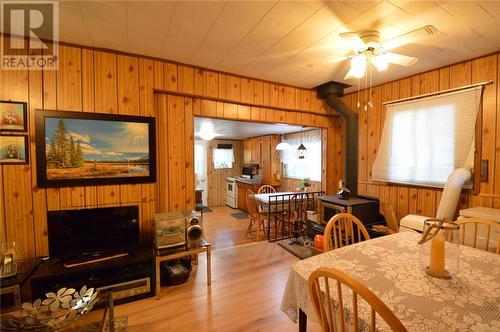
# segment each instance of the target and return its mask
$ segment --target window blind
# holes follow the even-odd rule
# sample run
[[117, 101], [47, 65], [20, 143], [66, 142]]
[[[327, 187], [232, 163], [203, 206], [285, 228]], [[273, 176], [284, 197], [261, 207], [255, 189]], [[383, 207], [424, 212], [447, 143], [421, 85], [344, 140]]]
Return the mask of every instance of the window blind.
[[471, 170], [473, 163], [475, 125], [483, 88], [481, 86], [443, 94], [387, 105], [386, 117], [378, 152], [372, 168], [372, 179], [379, 181], [442, 187], [446, 182], [448, 176], [455, 168], [462, 167]]

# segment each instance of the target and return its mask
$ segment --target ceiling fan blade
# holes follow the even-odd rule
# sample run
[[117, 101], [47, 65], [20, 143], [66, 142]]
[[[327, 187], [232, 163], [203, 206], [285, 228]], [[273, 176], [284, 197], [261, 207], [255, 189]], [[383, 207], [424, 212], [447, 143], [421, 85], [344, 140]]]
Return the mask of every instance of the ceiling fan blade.
[[340, 37], [345, 40], [350, 42], [354, 51], [356, 52], [363, 49], [367, 48], [367, 46], [357, 33], [353, 32], [344, 32], [339, 34]]
[[382, 42], [381, 45], [383, 49], [388, 50], [394, 49], [404, 45], [409, 44], [433, 35], [438, 31], [433, 25], [428, 25], [412, 31], [407, 33], [386, 41]]
[[383, 55], [387, 58], [387, 62], [399, 65], [406, 66], [410, 66], [417, 62], [418, 60], [419, 59], [413, 57], [399, 54], [395, 53], [392, 53], [388, 52]]
[[354, 56], [342, 56], [344, 57], [340, 57], [328, 59], [325, 61], [328, 63], [335, 63], [340, 62], [351, 59]]
[[346, 80], [356, 77], [354, 76], [354, 72], [353, 68], [350, 68], [346, 75], [345, 74], [344, 80]]
[[354, 56], [350, 55], [349, 56], [337, 57], [327, 57], [325, 60], [309, 64], [309, 67], [313, 67], [322, 66], [330, 64], [333, 64], [348, 60], [352, 58]]

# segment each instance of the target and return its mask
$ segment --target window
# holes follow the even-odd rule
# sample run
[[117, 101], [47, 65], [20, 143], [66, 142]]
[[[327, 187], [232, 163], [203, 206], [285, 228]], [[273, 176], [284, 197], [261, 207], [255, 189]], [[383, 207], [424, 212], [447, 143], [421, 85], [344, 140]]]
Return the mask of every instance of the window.
[[233, 148], [227, 149], [223, 149], [215, 148], [214, 147], [212, 156], [213, 160], [213, 164], [215, 169], [229, 169], [233, 168], [234, 158]]
[[195, 170], [195, 174], [199, 177], [204, 177], [206, 173], [206, 143], [203, 141], [199, 140], [195, 140], [195, 156], [194, 160], [195, 162], [194, 166]]
[[381, 181], [442, 187], [453, 170], [462, 167], [470, 170], [473, 165], [475, 125], [482, 89], [479, 87], [413, 100], [388, 105], [386, 117], [380, 145], [372, 170], [372, 179]]
[[[293, 135], [289, 135], [282, 140], [290, 144], [291, 149], [282, 151], [282, 161], [285, 166], [285, 176], [289, 178], [299, 179], [308, 178], [312, 181], [321, 181], [322, 160], [321, 159], [321, 130], [315, 130]], [[296, 155], [297, 149], [302, 142], [307, 150], [307, 157], [304, 159], [298, 159]]]

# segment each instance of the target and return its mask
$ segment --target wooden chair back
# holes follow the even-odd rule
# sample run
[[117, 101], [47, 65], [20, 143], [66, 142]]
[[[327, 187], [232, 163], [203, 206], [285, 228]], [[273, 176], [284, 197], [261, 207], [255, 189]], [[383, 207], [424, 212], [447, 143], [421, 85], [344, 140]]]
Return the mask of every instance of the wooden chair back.
[[336, 215], [330, 219], [325, 228], [324, 237], [324, 250], [327, 251], [339, 248], [348, 245], [370, 239], [370, 237], [366, 229], [361, 221], [353, 215], [348, 213], [342, 213]]
[[246, 203], [248, 211], [250, 218], [257, 218], [259, 214], [258, 209], [258, 208], [254, 193], [251, 190], [247, 189], [246, 192]]
[[[369, 321], [370, 327], [370, 331], [376, 331], [376, 313], [380, 316], [393, 331], [406, 331], [406, 328], [384, 302], [365, 286], [349, 275], [343, 272], [333, 268], [319, 268], [312, 273], [308, 280], [308, 293], [320, 324], [324, 332], [342, 331], [346, 330], [346, 317], [350, 319], [351, 328], [347, 328], [347, 330], [354, 331], [359, 331], [359, 321], [358, 296], [365, 300], [371, 308]], [[343, 291], [347, 287], [352, 291], [352, 301], [351, 306], [344, 304]], [[332, 297], [335, 296], [335, 288], [337, 293], [335, 299], [337, 305], [335, 311], [332, 302]], [[352, 311], [350, 315], [346, 315], [345, 309], [348, 308]], [[323, 291], [321, 285], [321, 284], [323, 284]]]
[[394, 208], [394, 207], [392, 203], [387, 201], [382, 201], [384, 202], [380, 202], [381, 211], [386, 221], [388, 228], [392, 230], [396, 234], [399, 230], [399, 225]]
[[[465, 225], [469, 224], [473, 224], [473, 228], [472, 241], [471, 246], [478, 249], [478, 239], [484, 240], [484, 250], [489, 252], [490, 246], [490, 238], [496, 236], [496, 248], [495, 250], [496, 254], [500, 254], [500, 224], [493, 221], [484, 219], [476, 218], [464, 218], [456, 222], [460, 227], [460, 244], [465, 245], [469, 245], [469, 242], [465, 243], [466, 235], [466, 228], [471, 229]], [[484, 225], [481, 234], [479, 234], [478, 229], [478, 225]]]
[[264, 185], [260, 187], [258, 191], [258, 194], [275, 193], [276, 193], [276, 189], [272, 186], [268, 185]]

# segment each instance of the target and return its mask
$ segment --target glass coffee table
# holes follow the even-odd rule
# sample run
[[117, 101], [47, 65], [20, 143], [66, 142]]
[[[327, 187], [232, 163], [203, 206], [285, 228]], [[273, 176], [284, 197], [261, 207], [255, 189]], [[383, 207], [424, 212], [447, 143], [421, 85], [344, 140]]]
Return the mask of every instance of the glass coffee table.
[[[127, 331], [128, 317], [126, 316], [115, 317], [112, 291], [99, 294], [99, 296], [104, 304], [104, 308], [99, 309], [95, 309], [80, 318], [57, 329], [58, 331], [81, 332], [122, 332]], [[0, 330], [5, 331], [17, 331], [21, 330], [40, 331], [53, 331], [57, 330], [46, 326], [29, 327], [23, 328], [18, 317], [21, 311], [17, 311], [2, 315], [1, 320]]]

